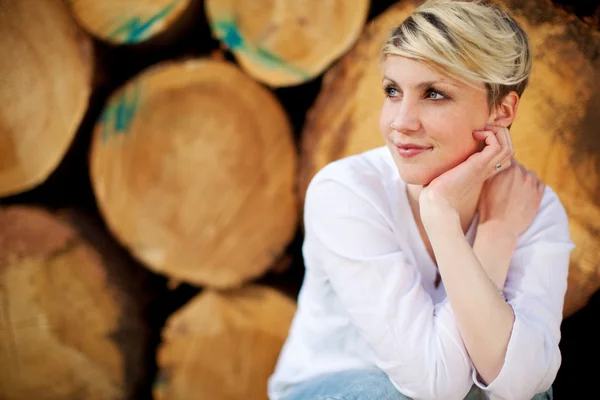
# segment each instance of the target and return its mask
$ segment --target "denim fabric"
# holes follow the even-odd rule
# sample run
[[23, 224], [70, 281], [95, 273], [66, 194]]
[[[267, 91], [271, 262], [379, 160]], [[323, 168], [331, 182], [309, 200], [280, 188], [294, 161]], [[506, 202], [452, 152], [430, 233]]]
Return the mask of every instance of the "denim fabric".
[[[298, 384], [290, 390], [283, 400], [412, 400], [397, 391], [383, 371], [376, 369], [358, 369], [333, 373], [319, 376]], [[486, 400], [485, 394], [474, 384], [464, 400]], [[532, 400], [553, 400], [552, 387], [547, 392], [536, 395]]]

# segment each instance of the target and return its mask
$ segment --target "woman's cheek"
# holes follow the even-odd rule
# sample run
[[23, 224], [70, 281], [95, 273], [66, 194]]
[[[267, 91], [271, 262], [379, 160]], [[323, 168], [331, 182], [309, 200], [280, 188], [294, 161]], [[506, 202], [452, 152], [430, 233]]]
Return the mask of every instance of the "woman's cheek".
[[454, 153], [455, 155], [454, 164], [457, 165], [466, 160], [475, 153], [479, 151], [478, 144], [476, 140], [466, 138], [462, 141], [461, 145], [456, 147]]
[[381, 134], [384, 139], [387, 139], [388, 133], [386, 132], [384, 119], [383, 116], [380, 118], [379, 125], [379, 129]]
[[391, 130], [390, 124], [392, 123], [393, 119], [393, 114], [392, 116], [389, 110], [384, 103], [384, 106], [380, 115], [379, 125], [379, 129], [381, 134], [386, 141], [387, 141]]

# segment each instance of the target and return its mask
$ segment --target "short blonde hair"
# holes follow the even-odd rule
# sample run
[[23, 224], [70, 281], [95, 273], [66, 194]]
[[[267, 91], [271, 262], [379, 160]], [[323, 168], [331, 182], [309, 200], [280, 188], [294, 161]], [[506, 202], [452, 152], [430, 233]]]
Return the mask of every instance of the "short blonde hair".
[[419, 60], [441, 73], [471, 85], [476, 82], [485, 84], [488, 94], [488, 105], [491, 111], [502, 102], [503, 98], [514, 89], [520, 97], [527, 86], [532, 66], [532, 58], [529, 40], [521, 26], [512, 18], [497, 6], [483, 0], [427, 0], [418, 7], [400, 25], [395, 28], [382, 49], [382, 62], [390, 55], [397, 55]]

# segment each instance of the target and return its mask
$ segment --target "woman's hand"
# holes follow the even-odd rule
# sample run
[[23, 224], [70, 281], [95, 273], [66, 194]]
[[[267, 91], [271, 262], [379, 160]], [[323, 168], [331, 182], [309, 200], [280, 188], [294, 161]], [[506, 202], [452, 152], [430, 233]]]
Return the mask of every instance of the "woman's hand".
[[[421, 192], [419, 200], [421, 217], [425, 220], [428, 215], [437, 215], [440, 211], [445, 212], [458, 210], [464, 200], [475, 190], [479, 189], [486, 180], [510, 166], [514, 150], [508, 129], [492, 125], [486, 125], [485, 130], [473, 132], [474, 139], [485, 140], [485, 148], [480, 152], [474, 153], [465, 161], [431, 181]], [[498, 164], [502, 166], [500, 170], [495, 169]]]
[[542, 199], [545, 186], [536, 176], [534, 172], [528, 171], [518, 162], [514, 161], [510, 167], [485, 182], [478, 204], [479, 219], [476, 238], [473, 247], [475, 253], [485, 271], [498, 288], [503, 288], [505, 283], [511, 259], [517, 244], [517, 239], [529, 226], [535, 217]]
[[479, 226], [491, 225], [496, 232], [501, 232], [518, 237], [530, 226], [538, 211], [543, 195], [545, 187], [544, 183], [539, 180], [534, 171], [529, 171], [521, 164], [513, 160], [513, 164], [506, 170], [487, 180], [484, 184], [478, 205], [479, 217]]

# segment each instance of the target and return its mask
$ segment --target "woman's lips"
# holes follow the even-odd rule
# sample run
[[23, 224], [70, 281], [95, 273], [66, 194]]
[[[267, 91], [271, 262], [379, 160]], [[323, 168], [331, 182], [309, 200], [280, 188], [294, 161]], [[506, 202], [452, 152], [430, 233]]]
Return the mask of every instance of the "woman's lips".
[[402, 145], [400, 146], [396, 146], [397, 152], [401, 157], [406, 157], [404, 158], [412, 157], [432, 149], [432, 147], [424, 147], [413, 145]]

